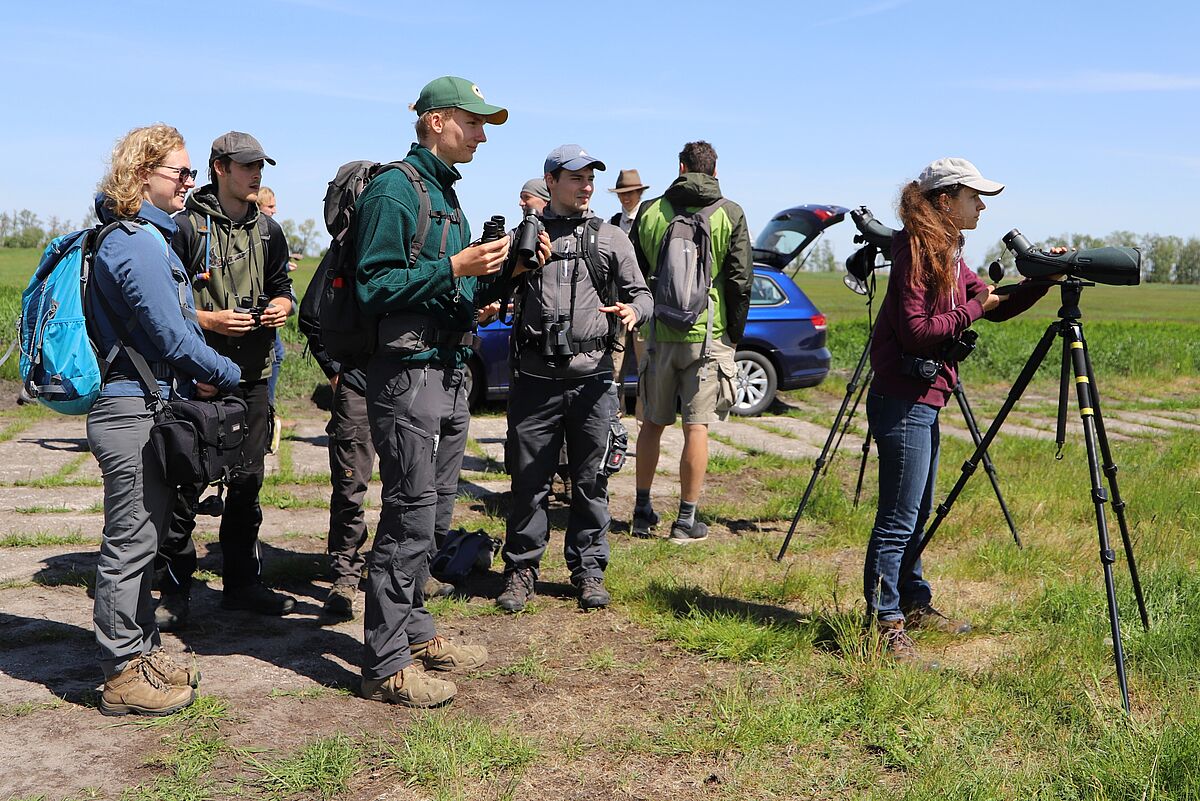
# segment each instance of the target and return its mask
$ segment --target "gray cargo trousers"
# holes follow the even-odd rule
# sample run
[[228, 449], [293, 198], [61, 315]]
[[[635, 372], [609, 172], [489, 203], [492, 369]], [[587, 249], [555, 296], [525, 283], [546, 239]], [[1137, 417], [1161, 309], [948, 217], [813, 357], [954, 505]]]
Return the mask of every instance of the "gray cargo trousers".
[[159, 634], [154, 618], [155, 603], [151, 595], [151, 583], [160, 541], [168, 529], [177, 491], [164, 480], [149, 444], [149, 433], [154, 421], [144, 397], [100, 397], [87, 416], [88, 446], [100, 465], [104, 486], [104, 526], [97, 569], [93, 618], [101, 665], [107, 679], [121, 672], [131, 659], [160, 647]]
[[373, 443], [379, 460], [382, 483], [382, 512], [369, 558], [364, 621], [364, 657], [361, 674], [368, 679], [384, 679], [412, 663], [410, 645], [427, 641], [437, 634], [433, 618], [424, 606], [424, 590], [436, 531], [448, 528], [453, 511], [468, 431], [469, 413], [463, 382], [465, 368], [432, 364], [413, 364], [397, 356], [377, 352], [367, 368], [367, 405]]
[[375, 451], [372, 444], [366, 397], [340, 379], [334, 389], [332, 415], [326, 429], [328, 437], [328, 454], [331, 476], [331, 490], [327, 547], [331, 560], [332, 581], [336, 585], [358, 587], [366, 560], [362, 551], [367, 535], [363, 504], [375, 459]]
[[619, 420], [616, 388], [608, 374], [575, 379], [547, 379], [520, 374], [509, 393], [506, 453], [511, 481], [511, 505], [502, 555], [506, 571], [531, 567], [536, 573], [549, 540], [548, 498], [562, 445], [566, 443], [572, 495], [564, 541], [564, 557], [573, 582], [578, 585], [586, 577], [602, 577], [609, 560], [608, 536], [611, 520], [608, 504], [608, 477], [600, 472], [613, 421]]

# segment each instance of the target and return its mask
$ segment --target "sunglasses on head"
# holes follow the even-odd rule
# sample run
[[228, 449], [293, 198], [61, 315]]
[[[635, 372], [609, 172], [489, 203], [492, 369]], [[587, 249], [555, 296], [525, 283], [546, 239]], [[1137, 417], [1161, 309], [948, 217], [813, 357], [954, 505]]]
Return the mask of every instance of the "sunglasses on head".
[[179, 167], [159, 164], [156, 168], [166, 169], [170, 172], [174, 173], [180, 183], [186, 183], [189, 179], [194, 180], [197, 176], [199, 172], [195, 169], [190, 169], [186, 167]]

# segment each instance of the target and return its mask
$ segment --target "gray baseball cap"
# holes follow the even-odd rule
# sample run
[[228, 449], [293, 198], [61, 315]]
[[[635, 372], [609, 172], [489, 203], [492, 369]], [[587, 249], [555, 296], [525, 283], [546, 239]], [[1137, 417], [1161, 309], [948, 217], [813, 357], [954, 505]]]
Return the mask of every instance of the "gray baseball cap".
[[546, 201], [550, 200], [549, 192], [544, 177], [527, 180], [520, 190], [521, 194], [527, 193]]
[[277, 162], [268, 156], [263, 150], [259, 141], [249, 134], [236, 131], [231, 131], [222, 135], [213, 141], [209, 159], [209, 164], [218, 159], [226, 157], [241, 164], [246, 164], [261, 160], [275, 166]]
[[554, 149], [547, 157], [544, 163], [544, 173], [550, 173], [560, 168], [568, 170], [579, 170], [592, 165], [597, 169], [602, 171], [607, 168], [603, 162], [587, 153], [579, 144], [566, 144]]
[[984, 178], [976, 167], [970, 161], [960, 158], [943, 158], [933, 162], [924, 169], [917, 180], [920, 188], [924, 192], [960, 185], [976, 190], [979, 194], [990, 196], [997, 195], [1005, 188], [1003, 184]]

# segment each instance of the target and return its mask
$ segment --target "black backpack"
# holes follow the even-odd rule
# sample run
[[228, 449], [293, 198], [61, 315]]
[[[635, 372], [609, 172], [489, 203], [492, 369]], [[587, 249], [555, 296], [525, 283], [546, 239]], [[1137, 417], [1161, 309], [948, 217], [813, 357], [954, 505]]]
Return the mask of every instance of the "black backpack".
[[409, 250], [408, 265], [414, 265], [424, 246], [432, 219], [446, 215], [433, 213], [427, 187], [415, 168], [403, 161], [382, 164], [370, 161], [354, 161], [341, 166], [328, 187], [324, 202], [324, 215], [327, 228], [333, 238], [301, 301], [298, 324], [302, 333], [321, 342], [329, 357], [350, 367], [364, 368], [377, 343], [377, 319], [360, 306], [357, 296], [357, 243], [355, 239], [355, 203], [370, 182], [388, 170], [399, 169], [411, 183], [418, 196], [417, 228]]

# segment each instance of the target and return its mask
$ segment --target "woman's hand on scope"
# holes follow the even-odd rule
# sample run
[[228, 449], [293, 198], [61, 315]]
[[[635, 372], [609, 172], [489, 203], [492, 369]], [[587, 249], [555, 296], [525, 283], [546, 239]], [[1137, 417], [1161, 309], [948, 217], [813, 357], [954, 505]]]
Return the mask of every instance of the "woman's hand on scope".
[[990, 312], [997, 307], [1002, 301], [1006, 299], [1006, 296], [996, 294], [996, 287], [990, 284], [984, 286], [984, 291], [976, 295], [975, 299], [979, 300], [983, 308], [984, 313]]

